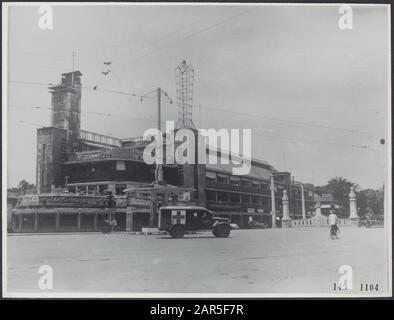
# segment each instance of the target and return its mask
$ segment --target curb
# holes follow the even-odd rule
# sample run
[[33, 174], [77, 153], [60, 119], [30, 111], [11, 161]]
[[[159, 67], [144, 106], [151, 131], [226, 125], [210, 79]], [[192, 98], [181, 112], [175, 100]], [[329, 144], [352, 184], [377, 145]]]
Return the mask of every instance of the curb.
[[108, 234], [106, 234], [102, 232], [58, 232], [38, 233], [33, 232], [25, 233], [7, 233], [7, 236], [25, 236], [44, 235], [94, 235], [101, 234], [105, 235], [114, 234], [120, 234], [141, 235], [164, 235], [168, 233], [166, 231], [154, 232], [134, 232], [122, 231], [118, 231], [116, 232], [112, 232]]
[[[112, 232], [108, 234], [106, 234], [102, 232], [95, 232], [91, 231], [93, 232], [59, 232], [37, 233], [33, 232], [27, 233], [7, 233], [7, 236], [25, 236], [46, 235], [94, 235], [101, 234], [105, 235], [114, 234], [119, 234], [140, 235], [165, 235], [170, 234], [166, 231], [145, 232], [139, 231], [120, 231]], [[192, 231], [188, 232], [185, 232], [185, 234], [197, 234], [197, 232], [193, 232]]]

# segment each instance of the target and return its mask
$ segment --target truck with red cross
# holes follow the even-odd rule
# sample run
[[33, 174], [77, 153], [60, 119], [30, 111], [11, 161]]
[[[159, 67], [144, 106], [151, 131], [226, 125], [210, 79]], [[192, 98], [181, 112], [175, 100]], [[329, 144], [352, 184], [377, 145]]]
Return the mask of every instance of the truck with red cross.
[[166, 206], [160, 208], [158, 220], [159, 230], [168, 232], [174, 238], [182, 238], [186, 232], [193, 232], [210, 230], [215, 237], [225, 238], [230, 235], [231, 228], [229, 219], [219, 217], [213, 212], [201, 206]]

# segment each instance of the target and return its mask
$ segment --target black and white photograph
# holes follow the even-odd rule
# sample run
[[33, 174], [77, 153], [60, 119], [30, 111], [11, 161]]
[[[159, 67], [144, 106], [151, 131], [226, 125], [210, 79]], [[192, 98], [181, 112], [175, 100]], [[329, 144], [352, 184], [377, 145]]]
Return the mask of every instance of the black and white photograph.
[[[391, 31], [390, 6], [385, 4], [265, 3], [174, 3], [2, 2], [2, 170], [2, 297], [15, 298], [314, 298], [392, 297], [391, 85]], [[242, 313], [242, 306], [231, 311], [219, 306], [209, 313]]]

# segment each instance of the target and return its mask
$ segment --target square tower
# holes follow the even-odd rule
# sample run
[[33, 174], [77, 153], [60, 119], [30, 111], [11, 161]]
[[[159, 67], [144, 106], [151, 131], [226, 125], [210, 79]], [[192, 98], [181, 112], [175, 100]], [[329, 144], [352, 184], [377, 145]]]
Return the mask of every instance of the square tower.
[[66, 130], [64, 129], [53, 127], [46, 127], [37, 129], [37, 139], [36, 184], [38, 193], [47, 193], [51, 192], [52, 187], [58, 187], [64, 185], [64, 182], [62, 166], [66, 156]]
[[49, 87], [52, 97], [52, 106], [51, 123], [52, 127], [60, 128], [66, 130], [67, 150], [67, 154], [76, 152], [79, 148], [79, 143], [81, 107], [81, 77], [82, 75], [80, 71], [72, 71], [74, 72], [64, 73], [61, 76], [61, 83], [57, 85]]

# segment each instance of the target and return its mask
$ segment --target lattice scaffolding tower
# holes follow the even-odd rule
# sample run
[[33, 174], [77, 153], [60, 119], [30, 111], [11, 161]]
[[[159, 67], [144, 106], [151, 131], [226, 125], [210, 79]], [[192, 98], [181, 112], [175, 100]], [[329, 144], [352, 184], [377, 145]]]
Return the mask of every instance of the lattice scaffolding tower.
[[194, 74], [194, 70], [191, 64], [187, 64], [186, 60], [183, 60], [175, 69], [176, 86], [178, 109], [178, 119], [176, 125], [177, 129], [183, 128], [187, 128], [196, 129], [196, 128], [192, 120], [193, 96]]

